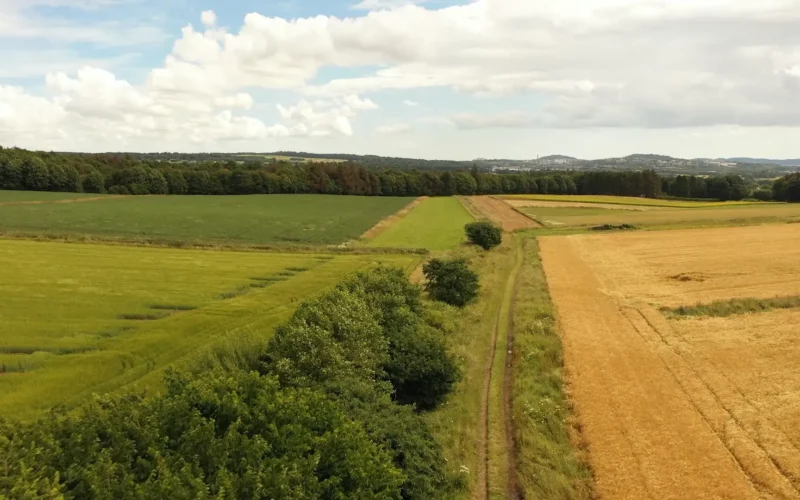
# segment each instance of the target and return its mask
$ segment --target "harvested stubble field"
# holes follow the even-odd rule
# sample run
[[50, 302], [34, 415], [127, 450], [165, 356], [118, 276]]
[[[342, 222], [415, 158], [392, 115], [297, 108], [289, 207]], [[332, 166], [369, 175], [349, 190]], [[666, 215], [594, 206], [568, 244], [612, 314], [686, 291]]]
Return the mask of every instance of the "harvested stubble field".
[[131, 239], [158, 239], [183, 242], [217, 242], [259, 244], [339, 244], [357, 238], [380, 220], [396, 212], [409, 203], [412, 198], [309, 195], [193, 196], [137, 196], [111, 197], [86, 203], [48, 203], [0, 205], [0, 232], [13, 233], [18, 232], [57, 235], [92, 235], [108, 238]]
[[157, 387], [166, 366], [191, 358], [191, 354], [230, 335], [248, 332], [270, 335], [275, 326], [286, 319], [302, 300], [335, 283], [345, 275], [379, 263], [402, 266], [409, 272], [417, 265], [419, 257], [408, 255], [350, 255], [247, 253], [0, 240], [0, 417], [31, 418], [58, 404], [74, 404], [94, 393], [112, 392], [133, 385], [141, 389]]
[[600, 498], [800, 498], [800, 378], [797, 374], [800, 352], [795, 330], [800, 311], [791, 309], [716, 318], [667, 319], [656, 307], [739, 298], [796, 294], [800, 288], [800, 228], [794, 225], [542, 238], [543, 262], [560, 321], [570, 388], [589, 451]]

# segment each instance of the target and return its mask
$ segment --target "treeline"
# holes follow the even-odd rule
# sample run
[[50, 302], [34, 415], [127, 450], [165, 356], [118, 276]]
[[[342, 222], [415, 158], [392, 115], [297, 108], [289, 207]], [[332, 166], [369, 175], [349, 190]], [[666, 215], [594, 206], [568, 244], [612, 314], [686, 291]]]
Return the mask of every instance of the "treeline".
[[157, 161], [139, 161], [127, 155], [76, 155], [30, 152], [17, 149], [0, 149], [0, 189], [126, 194], [180, 194], [199, 195], [301, 193], [376, 196], [436, 196], [490, 194], [595, 194], [656, 197], [661, 195], [662, 180], [654, 171], [628, 172], [566, 172], [547, 175], [541, 172], [497, 174], [477, 170], [455, 171], [371, 169], [349, 162], [294, 164], [287, 162], [224, 162], [180, 163]]
[[795, 203], [800, 202], [800, 173], [795, 173], [783, 177], [775, 181], [772, 187], [772, 194], [775, 200], [780, 201], [794, 202]]
[[672, 197], [685, 198], [712, 199], [724, 201], [736, 201], [755, 196], [764, 199], [771, 199], [772, 195], [769, 190], [751, 189], [743, 177], [731, 173], [730, 175], [709, 177], [701, 176], [681, 175], [665, 180], [662, 188], [664, 193]]
[[435, 442], [422, 413], [441, 404], [458, 378], [459, 370], [445, 343], [447, 310], [433, 309], [423, 300], [419, 286], [411, 285], [401, 270], [382, 268], [348, 278], [327, 294], [304, 303], [268, 343], [238, 339], [236, 343], [212, 352], [192, 369], [170, 372], [165, 379], [165, 393], [147, 399], [140, 395], [105, 397], [70, 413], [56, 409], [48, 417], [31, 424], [0, 422], [0, 498], [152, 499], [261, 499], [282, 498], [305, 499], [427, 499], [448, 497], [466, 482], [447, 468], [440, 446]]

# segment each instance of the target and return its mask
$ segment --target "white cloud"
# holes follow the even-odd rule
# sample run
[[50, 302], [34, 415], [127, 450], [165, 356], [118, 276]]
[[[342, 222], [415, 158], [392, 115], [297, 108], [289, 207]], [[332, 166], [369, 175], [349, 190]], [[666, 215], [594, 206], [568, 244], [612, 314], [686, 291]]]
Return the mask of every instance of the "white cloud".
[[415, 101], [409, 100], [405, 100], [404, 99], [403, 104], [409, 107], [418, 107], [419, 105], [419, 103]]
[[368, 10], [379, 10], [392, 9], [408, 5], [425, 3], [428, 0], [362, 0], [352, 6], [353, 9]]
[[57, 17], [45, 17], [33, 9], [40, 6], [59, 7], [86, 10], [95, 10], [136, 0], [0, 0], [0, 39], [36, 39], [51, 42], [57, 41], [64, 42], [87, 43], [113, 47], [150, 45], [162, 42], [166, 39], [166, 35], [160, 28], [144, 22], [128, 21], [89, 21], [82, 19], [80, 23]]
[[449, 118], [450, 122], [460, 129], [472, 130], [476, 129], [497, 128], [525, 128], [533, 126], [536, 124], [535, 118], [527, 114], [519, 112], [506, 112], [502, 113], [482, 114], [466, 113], [458, 114]]
[[378, 105], [369, 99], [362, 99], [356, 95], [352, 94], [347, 96], [343, 99], [344, 104], [355, 110], [371, 110], [378, 109]]
[[410, 131], [412, 127], [408, 124], [401, 123], [397, 124], [382, 125], [376, 128], [376, 133], [383, 135], [389, 135], [402, 133]]
[[[559, 2], [508, 0], [476, 0], [438, 10], [414, 1], [364, 0], [355, 6], [368, 11], [347, 19], [328, 16], [286, 19], [251, 13], [232, 31], [219, 26], [214, 11], [201, 12], [199, 26], [186, 25], [161, 65], [151, 70], [144, 82], [127, 82], [105, 69], [76, 69], [76, 62], [49, 70], [46, 96], [3, 86], [1, 137], [15, 139], [14, 115], [20, 138], [31, 131], [39, 117], [23, 117], [19, 101], [28, 103], [49, 119], [42, 134], [60, 141], [65, 130], [69, 137], [137, 137], [167, 146], [171, 140], [257, 140], [270, 137], [356, 135], [356, 115], [379, 107], [372, 93], [438, 87], [461, 93], [465, 114], [440, 113], [459, 129], [516, 128], [536, 127], [561, 129], [630, 127], [653, 129], [736, 125], [746, 127], [800, 127], [800, 0], [566, 0]], [[30, 4], [99, 8], [114, 0], [0, 0], [0, 43], [7, 38], [35, 38], [119, 45], [157, 39], [161, 32], [144, 24], [97, 23], [81, 26], [31, 16]], [[274, 105], [267, 91], [274, 89], [293, 91], [295, 104], [278, 107], [281, 122], [267, 126], [256, 113]], [[469, 109], [469, 98], [491, 99], [497, 96], [515, 96], [517, 107], [504, 100], [501, 108], [515, 111], [481, 114]], [[356, 76], [317, 82], [321, 68], [376, 68]], [[399, 97], [406, 106], [415, 107], [419, 103]]]
[[201, 12], [201, 21], [204, 25], [208, 27], [212, 27], [216, 25], [217, 19], [215, 12], [211, 10]]

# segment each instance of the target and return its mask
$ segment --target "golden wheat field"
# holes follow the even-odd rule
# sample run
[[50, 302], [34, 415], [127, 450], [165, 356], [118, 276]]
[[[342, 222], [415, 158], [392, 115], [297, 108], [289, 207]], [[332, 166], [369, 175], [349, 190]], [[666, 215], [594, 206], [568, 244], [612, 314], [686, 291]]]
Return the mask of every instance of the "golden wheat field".
[[562, 331], [566, 366], [571, 392], [596, 479], [597, 495], [602, 498], [800, 498], [800, 343], [798, 337], [799, 309], [792, 309], [717, 317], [670, 318], [660, 311], [660, 307], [697, 304], [743, 297], [767, 298], [800, 294], [800, 225], [768, 226], [541, 238], [542, 257]]

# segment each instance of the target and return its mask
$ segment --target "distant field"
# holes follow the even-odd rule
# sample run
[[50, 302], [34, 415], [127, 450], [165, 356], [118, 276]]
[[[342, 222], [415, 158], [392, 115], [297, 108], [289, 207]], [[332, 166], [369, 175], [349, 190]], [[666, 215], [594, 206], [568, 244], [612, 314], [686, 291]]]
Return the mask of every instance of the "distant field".
[[427, 198], [407, 215], [387, 228], [375, 238], [367, 242], [367, 246], [376, 247], [419, 248], [426, 248], [430, 250], [445, 250], [455, 248], [465, 240], [464, 225], [474, 220], [456, 197], [447, 197], [445, 198]]
[[655, 227], [706, 224], [722, 224], [729, 223], [733, 225], [761, 222], [778, 222], [784, 220], [791, 220], [800, 217], [800, 204], [766, 204], [740, 205], [719, 206], [706, 208], [664, 209], [643, 211], [563, 207], [523, 207], [518, 209], [528, 216], [549, 227], [572, 226], [595, 226], [607, 224], [629, 224]]
[[0, 190], [0, 204], [8, 202], [35, 201], [52, 201], [74, 199], [106, 197], [110, 195], [90, 193], [73, 193], [51, 192], [19, 191], [12, 191]]
[[639, 206], [660, 207], [683, 208], [698, 208], [728, 206], [759, 205], [765, 205], [768, 203], [758, 202], [730, 202], [669, 200], [631, 197], [611, 196], [577, 195], [507, 195], [500, 198], [512, 200], [535, 200], [555, 202], [566, 202], [587, 203], [610, 204]]
[[0, 231], [66, 234], [83, 234], [122, 238], [161, 239], [173, 241], [199, 241], [261, 244], [278, 243], [317, 244], [338, 244], [358, 237], [378, 221], [402, 208], [410, 202], [407, 198], [310, 195], [255, 195], [251, 196], [156, 196], [128, 197], [95, 201], [88, 203], [9, 205], [0, 206]]
[[291, 161], [292, 158], [298, 158], [304, 160], [305, 163], [319, 163], [323, 162], [330, 163], [336, 163], [345, 162], [346, 160], [339, 159], [317, 158], [292, 157], [286, 156], [264, 155], [248, 154], [241, 154], [237, 156], [245, 160], [253, 158], [274, 159], [281, 161]]
[[373, 256], [219, 252], [208, 251], [0, 240], [0, 399], [0, 417], [28, 418], [60, 403], [72, 403], [96, 393], [112, 392], [133, 383], [142, 388], [158, 387], [163, 368], [232, 333], [254, 331], [269, 335], [277, 324], [286, 319], [301, 300], [338, 281], [344, 275], [380, 263], [401, 266], [409, 272], [418, 264], [418, 256], [386, 255]]

